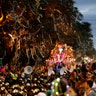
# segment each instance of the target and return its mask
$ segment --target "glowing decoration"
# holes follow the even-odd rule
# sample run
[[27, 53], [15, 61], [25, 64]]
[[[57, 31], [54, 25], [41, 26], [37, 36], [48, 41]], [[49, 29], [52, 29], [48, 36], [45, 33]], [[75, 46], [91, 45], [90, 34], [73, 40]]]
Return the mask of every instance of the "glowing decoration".
[[60, 82], [60, 78], [57, 78], [57, 81]]
[[59, 54], [58, 52], [56, 55], [56, 59], [55, 63], [59, 62], [59, 63], [64, 61], [65, 59], [66, 54], [64, 53], [60, 54], [62, 53]]
[[4, 16], [0, 8], [0, 15], [1, 13], [0, 20], [0, 24], [3, 20]]
[[54, 85], [54, 82], [52, 82], [52, 85]]
[[[66, 80], [67, 79], [62, 78], [64, 79], [60, 78], [55, 79], [52, 83], [51, 89], [52, 91], [52, 95], [50, 96], [64, 96], [62, 95], [66, 96], [66, 95], [68, 92], [69, 85], [68, 84]], [[65, 92], [62, 92], [62, 88], [65, 87], [66, 87], [66, 88]], [[65, 83], [65, 86], [61, 87], [61, 82]]]
[[58, 86], [58, 83], [55, 83], [55, 86]]
[[56, 95], [60, 94], [58, 93], [60, 92], [56, 92]]
[[62, 47], [59, 47], [59, 52], [62, 53], [63, 49]]
[[92, 59], [89, 57], [85, 55], [86, 56], [82, 57], [82, 61], [85, 63], [92, 63]]
[[[71, 70], [69, 69], [74, 70], [76, 68], [75, 65], [76, 67], [75, 60], [73, 53], [73, 50], [71, 46], [68, 46], [68, 45], [64, 43], [64, 44], [60, 42], [57, 42], [56, 45], [53, 50], [52, 50], [50, 55], [51, 55], [49, 59], [47, 60], [46, 61], [46, 66], [47, 64], [48, 68], [53, 67], [56, 65], [57, 67], [60, 66], [62, 67], [63, 65], [61, 64], [63, 64], [67, 67], [69, 67], [66, 69]], [[65, 69], [61, 69], [63, 70], [59, 70], [60, 74], [62, 74], [62, 76]]]
[[59, 91], [58, 87], [60, 83], [60, 78], [55, 79], [52, 83], [52, 96], [58, 96], [56, 95], [60, 96], [59, 95], [58, 89]]

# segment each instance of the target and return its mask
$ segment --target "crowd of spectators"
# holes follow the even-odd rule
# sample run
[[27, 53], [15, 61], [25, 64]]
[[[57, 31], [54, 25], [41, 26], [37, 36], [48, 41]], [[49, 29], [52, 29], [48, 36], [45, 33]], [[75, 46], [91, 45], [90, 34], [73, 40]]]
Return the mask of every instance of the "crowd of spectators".
[[[96, 63], [88, 64], [83, 63], [85, 62], [81, 62], [81, 64], [77, 64], [76, 67], [76, 69], [71, 72], [68, 71], [62, 75], [57, 71], [55, 71], [55, 74], [51, 74], [51, 76], [48, 76], [48, 71], [47, 66], [41, 65], [32, 66], [32, 73], [28, 74], [24, 72], [26, 71], [24, 69], [26, 66], [19, 67], [15, 65], [11, 65], [10, 69], [9, 71], [8, 65], [0, 66], [0, 96], [96, 96]], [[57, 86], [60, 88], [55, 87], [58, 89], [59, 95], [57, 94], [52, 94], [53, 89], [52, 84], [58, 77], [60, 80], [60, 86]], [[61, 91], [62, 89], [62, 93], [60, 93]], [[68, 82], [66, 83], [65, 81], [66, 81]], [[65, 86], [68, 85], [67, 87]], [[68, 94], [70, 95], [65, 95]], [[66, 79], [64, 80], [62, 79]]]

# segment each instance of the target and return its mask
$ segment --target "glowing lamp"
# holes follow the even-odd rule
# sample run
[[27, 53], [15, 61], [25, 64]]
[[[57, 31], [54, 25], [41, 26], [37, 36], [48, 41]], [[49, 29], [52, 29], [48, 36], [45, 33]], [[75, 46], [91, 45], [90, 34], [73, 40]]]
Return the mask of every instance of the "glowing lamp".
[[59, 47], [59, 52], [62, 53], [63, 49], [62, 47]]

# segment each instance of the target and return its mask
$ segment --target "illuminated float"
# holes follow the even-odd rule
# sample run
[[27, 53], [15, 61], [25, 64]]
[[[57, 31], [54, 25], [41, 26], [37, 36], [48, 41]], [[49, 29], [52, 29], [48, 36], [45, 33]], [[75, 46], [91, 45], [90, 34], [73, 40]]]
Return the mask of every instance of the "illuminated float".
[[51, 52], [49, 59], [46, 60], [46, 65], [48, 69], [48, 73], [49, 77], [53, 72], [53, 75], [56, 71], [60, 72], [61, 75], [63, 75], [64, 71], [68, 71], [72, 72], [76, 67], [75, 60], [73, 53], [73, 50], [71, 46], [69, 46], [66, 44], [59, 42], [57, 42], [54, 48]]

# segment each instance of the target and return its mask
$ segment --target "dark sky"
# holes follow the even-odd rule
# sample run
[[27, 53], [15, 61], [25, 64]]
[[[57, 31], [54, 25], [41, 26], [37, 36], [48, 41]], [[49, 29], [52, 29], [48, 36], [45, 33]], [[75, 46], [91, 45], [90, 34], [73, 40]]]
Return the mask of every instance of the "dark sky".
[[78, 9], [83, 15], [84, 16], [83, 21], [85, 21], [91, 23], [91, 26], [93, 37], [94, 48], [96, 49], [96, 0], [73, 0], [75, 1], [75, 5]]

